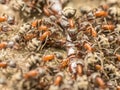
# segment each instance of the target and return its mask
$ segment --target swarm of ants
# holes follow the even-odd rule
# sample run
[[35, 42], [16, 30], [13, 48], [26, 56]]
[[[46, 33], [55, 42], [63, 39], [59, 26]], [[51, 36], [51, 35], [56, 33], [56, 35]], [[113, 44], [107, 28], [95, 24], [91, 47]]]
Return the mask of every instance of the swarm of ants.
[[[0, 17], [0, 34], [1, 32], [0, 41], [0, 86], [1, 90], [120, 90], [120, 6], [120, 2], [116, 0], [100, 0], [103, 1], [107, 1], [107, 3], [100, 5], [96, 8], [89, 10], [81, 7], [79, 11], [75, 8], [65, 6], [71, 1], [69, 0], [10, 0], [0, 0], [0, 4], [4, 5], [8, 5], [11, 9], [19, 14], [21, 20], [19, 23], [14, 16], [3, 13]], [[77, 12], [81, 13], [81, 15], [77, 15]]]

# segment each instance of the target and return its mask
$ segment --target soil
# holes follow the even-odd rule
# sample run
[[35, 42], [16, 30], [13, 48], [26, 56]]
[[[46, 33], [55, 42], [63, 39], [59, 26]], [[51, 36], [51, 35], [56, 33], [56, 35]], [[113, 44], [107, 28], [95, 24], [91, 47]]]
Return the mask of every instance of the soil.
[[[70, 72], [71, 63], [61, 70], [59, 66], [64, 59], [68, 58], [68, 53], [68, 52], [63, 44], [64, 42], [64, 31], [61, 35], [61, 31], [57, 31], [59, 32], [54, 34], [56, 35], [50, 36], [53, 38], [46, 37], [46, 39], [41, 45], [41, 42], [35, 38], [32, 38], [32, 40], [24, 40], [24, 35], [31, 34], [32, 32], [36, 34], [36, 32], [38, 33], [39, 31], [34, 32], [33, 29], [29, 28], [32, 22], [39, 19], [44, 19], [42, 24], [46, 24], [47, 20], [49, 25], [49, 17], [50, 16], [46, 16], [44, 12], [39, 13], [33, 12], [29, 14], [32, 16], [22, 14], [27, 12], [25, 11], [20, 11], [19, 6], [23, 2], [29, 5], [29, 3], [33, 1], [34, 0], [0, 0], [0, 2], [5, 1], [7, 2], [4, 4], [0, 3], [0, 18], [3, 16], [13, 16], [15, 19], [14, 24], [9, 24], [8, 21], [0, 22], [0, 46], [2, 42], [11, 43], [15, 43], [11, 45], [13, 46], [8, 45], [4, 48], [0, 47], [0, 63], [4, 62], [8, 65], [5, 67], [0, 66], [0, 90], [111, 90], [120, 90], [120, 55], [119, 58], [115, 57], [115, 53], [120, 54], [120, 48], [119, 50], [120, 40], [117, 40], [116, 39], [118, 38], [120, 38], [120, 28], [118, 31], [119, 25], [120, 27], [120, 22], [116, 20], [108, 20], [111, 22], [109, 23], [114, 22], [117, 34], [117, 35], [111, 32], [102, 32], [104, 33], [98, 32], [101, 36], [98, 37], [109, 38], [109, 34], [114, 37], [117, 37], [115, 39], [117, 43], [118, 44], [112, 45], [110, 43], [110, 48], [109, 45], [109, 41], [108, 43], [104, 45], [103, 49], [108, 50], [109, 50], [108, 55], [111, 55], [111, 57], [103, 55], [104, 51], [105, 50], [97, 50], [98, 46], [94, 46], [96, 45], [91, 43], [96, 43], [98, 39], [93, 39], [90, 35], [90, 39], [85, 39], [89, 41], [91, 46], [95, 47], [96, 53], [93, 53], [89, 54], [86, 52], [86, 54], [82, 55], [82, 58], [79, 58], [81, 55], [76, 58], [87, 60], [90, 62], [84, 62], [85, 64], [84, 71], [83, 69], [84, 74], [79, 76], [76, 80], [75, 78], [76, 76]], [[120, 2], [117, 2], [117, 0], [68, 0], [69, 2], [68, 3], [64, 5], [63, 9], [67, 7], [71, 7], [77, 10], [74, 19], [78, 20], [78, 22], [84, 22], [78, 19], [82, 17], [85, 18], [84, 14], [80, 10], [86, 8], [88, 9], [85, 11], [90, 11], [95, 9], [99, 7], [101, 5], [113, 5], [110, 7], [117, 7], [117, 6]], [[97, 84], [93, 82], [90, 78], [91, 78], [91, 74], [88, 73], [99, 73], [105, 83], [105, 85]], [[24, 76], [27, 73], [32, 70], [35, 70], [43, 73], [43, 75], [39, 75], [39, 74], [34, 77], [26, 79]], [[65, 75], [64, 76], [63, 80], [60, 85], [56, 86], [54, 86], [54, 82], [56, 77], [59, 72], [62, 77], [61, 73]], [[55, 56], [54, 60], [48, 61], [46, 62], [42, 61], [42, 57], [48, 55], [52, 55], [50, 54], [54, 54]], [[53, 22], [50, 22], [54, 27], [52, 28], [53, 32], [58, 29], [62, 29], [59, 25]], [[96, 70], [94, 66], [96, 63], [102, 65], [100, 66], [104, 69], [102, 70]], [[57, 41], [59, 39], [63, 39], [63, 43], [57, 43], [59, 44], [52, 43], [52, 39], [53, 40]], [[100, 61], [96, 59], [96, 61], [94, 61], [97, 56], [100, 56]], [[95, 21], [97, 24], [101, 23], [100, 19]], [[86, 48], [84, 49], [80, 47], [76, 50], [80, 49], [84, 51], [86, 51]], [[45, 75], [44, 75], [44, 71], [39, 71], [39, 68], [44, 70], [45, 68]], [[108, 74], [111, 73], [109, 74], [115, 73], [116, 77]], [[7, 26], [7, 29], [3, 30], [3, 26]], [[18, 37], [18, 41], [16, 41], [16, 36], [21, 36], [19, 37]], [[115, 17], [120, 19], [120, 15], [116, 16]], [[84, 59], [89, 57], [90, 54], [91, 58], [89, 59]], [[40, 8], [43, 8], [44, 4], [43, 2], [43, 7], [41, 4]], [[79, 25], [76, 25], [77, 29], [79, 28]], [[60, 32], [60, 36], [58, 38], [57, 36]], [[44, 0], [37, 0], [39, 1], [44, 2]], [[83, 37], [81, 36], [77, 36], [81, 38]], [[93, 63], [89, 65], [89, 63], [93, 62]], [[85, 72], [87, 68], [88, 72]], [[70, 58], [74, 56], [74, 55], [70, 57], [69, 58]], [[79, 34], [83, 33], [85, 32], [82, 32]], [[86, 67], [87, 65], [88, 63], [88, 67]], [[90, 71], [88, 70], [90, 67]], [[105, 69], [106, 67], [108, 71]], [[72, 53], [72, 51], [69, 52]], [[63, 1], [65, 0], [60, 0]], [[114, 5], [111, 4], [116, 4]], [[15, 8], [17, 7], [18, 9]]]

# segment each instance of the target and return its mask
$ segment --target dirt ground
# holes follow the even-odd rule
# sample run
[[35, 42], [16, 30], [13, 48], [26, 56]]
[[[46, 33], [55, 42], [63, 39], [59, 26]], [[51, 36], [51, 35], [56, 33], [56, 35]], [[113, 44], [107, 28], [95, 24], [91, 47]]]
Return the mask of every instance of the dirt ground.
[[[47, 38], [49, 40], [49, 37], [47, 36], [45, 41], [41, 45], [41, 42], [34, 37], [34, 36], [30, 41], [28, 36], [28, 40], [27, 40], [24, 35], [34, 33], [36, 37], [36, 35], [37, 29], [35, 33], [30, 25], [33, 21], [44, 18], [43, 23], [45, 20], [45, 22], [49, 21], [49, 16], [46, 16], [44, 12], [38, 13], [38, 9], [37, 13], [33, 11], [32, 13], [26, 15], [27, 10], [21, 12], [20, 9], [21, 5], [26, 3], [26, 4], [30, 5], [28, 4], [34, 0], [0, 0], [0, 2], [5, 1], [7, 2], [2, 4], [0, 4], [0, 20], [2, 16], [6, 17], [13, 16], [15, 19], [15, 21], [10, 21], [14, 23], [9, 23], [9, 21], [4, 21], [6, 20], [0, 21], [0, 74], [0, 90], [120, 90], [120, 56], [116, 56], [112, 54], [110, 58], [101, 54], [103, 52], [101, 48], [100, 53], [98, 53], [99, 49], [96, 54], [92, 53], [91, 56], [94, 54], [95, 55], [97, 56], [101, 55], [100, 58], [104, 58], [99, 62], [102, 67], [106, 65], [106, 67], [108, 71], [105, 69], [101, 70], [97, 70], [91, 67], [95, 64], [91, 63], [93, 64], [88, 67], [85, 67], [90, 62], [86, 63], [85, 60], [84, 75], [80, 75], [80, 78], [74, 79], [76, 77], [70, 73], [72, 72], [69, 72], [69, 66], [70, 64], [60, 71], [58, 67], [61, 63], [63, 59], [67, 58], [68, 54], [67, 50], [61, 45], [64, 45], [60, 43], [58, 48], [56, 43], [54, 48], [54, 41], [52, 44], [52, 41], [47, 43]], [[110, 5], [118, 3], [120, 4], [117, 0], [69, 0], [69, 2], [62, 8], [71, 7], [77, 10], [76, 14], [74, 15], [77, 17], [85, 17], [81, 12], [81, 10], [88, 9], [85, 11], [89, 11], [99, 7], [100, 5], [104, 5], [106, 4]], [[101, 77], [104, 78], [100, 83], [94, 85], [89, 79], [87, 83], [87, 78], [92, 76], [87, 75], [85, 70], [88, 69], [88, 68], [93, 69], [89, 72], [91, 73], [95, 72], [100, 73]], [[117, 43], [116, 46], [112, 46], [112, 44], [109, 48], [109, 45], [105, 43], [105, 47], [106, 49], [110, 49], [110, 52], [116, 53], [120, 54], [120, 48], [119, 50], [120, 41], [116, 40]], [[57, 73], [64, 74], [65, 78], [66, 79], [62, 81], [64, 84], [54, 86], [53, 84], [57, 75]], [[120, 26], [120, 22], [116, 24], [117, 20], [116, 19], [112, 22], [115, 22], [117, 35], [111, 32], [104, 33], [106, 36], [103, 35], [103, 37], [107, 37], [109, 34], [114, 37], [116, 37], [116, 38], [120, 36], [120, 28], [118, 32], [117, 29], [119, 24]], [[41, 61], [43, 60], [43, 56], [47, 55], [51, 55], [54, 53], [56, 57], [55, 56], [54, 61], [52, 60], [47, 62]], [[35, 70], [43, 73], [43, 75], [36, 75], [35, 72], [32, 76], [25, 74], [32, 70]], [[51, 40], [56, 40], [60, 39], [61, 40], [64, 34], [60, 34], [60, 37], [57, 37], [57, 34], [61, 33], [61, 31], [58, 31], [58, 33], [50, 39]], [[54, 33], [54, 29], [57, 30], [57, 28], [61, 28], [60, 26], [58, 27], [53, 23], [55, 22], [50, 22], [54, 28], [53, 27], [52, 29]], [[113, 75], [109, 76], [107, 72], [110, 72], [115, 73], [116, 77], [112, 76]], [[89, 41], [87, 42], [93, 43], [96, 39], [91, 40], [91, 36], [90, 39], [85, 39]], [[40, 7], [43, 11], [44, 2], [42, 6], [42, 3], [41, 6], [37, 6], [35, 7]], [[100, 19], [98, 19], [98, 22], [96, 19], [97, 24], [101, 23]], [[93, 61], [96, 59], [90, 58], [91, 62], [95, 62]], [[105, 86], [101, 84], [104, 80], [105, 82]], [[76, 25], [77, 29], [82, 28], [77, 25]], [[84, 22], [84, 18], [82, 21], [77, 20], [80, 22]], [[112, 21], [113, 20], [107, 20], [111, 23]], [[83, 55], [84, 60], [88, 59], [85, 59], [85, 55]], [[101, 32], [97, 32], [101, 34], [100, 38], [102, 36]], [[93, 47], [97, 48], [98, 47], [93, 45]], [[108, 59], [112, 60], [113, 61], [108, 61]], [[104, 19], [102, 23], [105, 23]], [[109, 67], [113, 69], [109, 70]], [[40, 1], [45, 1], [43, 0], [37, 0]], [[72, 53], [72, 50], [69, 52]], [[96, 61], [95, 61], [96, 64], [98, 62]], [[28, 11], [29, 13], [29, 9], [28, 7]], [[82, 32], [79, 34], [83, 33], [85, 32]], [[3, 46], [7, 44], [7, 46]], [[82, 49], [84, 52], [86, 49], [85, 50]], [[63, 42], [64, 44], [64, 39]]]

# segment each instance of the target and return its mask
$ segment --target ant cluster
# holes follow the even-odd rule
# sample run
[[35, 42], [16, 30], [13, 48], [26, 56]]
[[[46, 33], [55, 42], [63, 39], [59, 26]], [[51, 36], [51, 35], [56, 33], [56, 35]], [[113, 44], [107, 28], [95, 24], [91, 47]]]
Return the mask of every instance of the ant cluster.
[[[71, 7], [64, 7], [69, 0], [16, 0], [12, 8], [13, 9], [21, 14], [22, 12], [22, 18], [25, 20], [23, 24], [16, 28], [18, 31], [13, 30], [10, 32], [16, 32], [12, 38], [8, 38], [7, 41], [0, 41], [0, 48], [1, 52], [0, 59], [1, 59], [0, 66], [1, 70], [0, 71], [3, 74], [0, 79], [0, 84], [3, 84], [4, 86], [8, 85], [7, 80], [11, 79], [11, 80], [19, 84], [17, 85], [11, 82], [10, 87], [14, 90], [18, 89], [19, 90], [79, 90], [92, 90], [96, 89], [105, 90], [120, 90], [120, 12], [119, 14], [120, 9], [119, 2], [114, 2], [102, 5], [92, 10], [80, 9], [81, 16], [76, 16], [76, 12], [77, 10]], [[10, 28], [4, 27], [5, 23], [11, 28], [17, 25], [14, 17], [4, 15], [0, 17], [0, 23], [1, 27], [0, 30], [5, 37], [4, 33], [8, 33], [9, 29]], [[11, 50], [16, 51], [21, 51], [24, 55], [24, 60], [19, 59], [15, 62], [14, 60], [5, 60], [10, 58], [7, 52]], [[9, 0], [1, 0], [0, 2], [3, 4], [12, 2]], [[28, 18], [37, 16], [30, 21], [26, 21]], [[21, 62], [25, 62], [21, 64]]]

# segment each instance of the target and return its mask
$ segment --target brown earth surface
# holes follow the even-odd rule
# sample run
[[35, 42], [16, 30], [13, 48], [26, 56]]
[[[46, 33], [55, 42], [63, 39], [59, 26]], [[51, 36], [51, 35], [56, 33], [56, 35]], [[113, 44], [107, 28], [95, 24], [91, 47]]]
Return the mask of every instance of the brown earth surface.
[[[62, 61], [68, 57], [68, 52], [66, 48], [64, 48], [64, 45], [60, 43], [61, 45], [54, 44], [54, 41], [52, 44], [52, 39], [54, 40], [63, 39], [63, 43], [66, 38], [63, 33], [66, 33], [64, 32], [58, 31], [58, 33], [54, 35], [50, 39], [51, 41], [49, 42], [49, 36], [46, 37], [45, 41], [41, 43], [40, 41], [36, 40], [36, 38], [32, 38], [32, 40], [24, 40], [24, 34], [33, 32], [33, 30], [29, 27], [32, 22], [39, 19], [45, 19], [47, 23], [47, 19], [49, 22], [49, 17], [48, 17], [42, 12], [38, 14], [32, 12], [30, 17], [26, 15], [27, 16], [23, 16], [24, 11], [20, 11], [19, 7], [23, 5], [20, 3], [28, 4], [34, 0], [32, 0], [0, 0], [0, 3], [3, 1], [7, 1], [6, 2], [5, 4], [0, 4], [0, 5], [0, 20], [2, 16], [11, 16], [15, 17], [15, 21], [12, 25], [7, 22], [9, 21], [1, 22], [0, 23], [0, 45], [1, 45], [3, 41], [11, 44], [5, 47], [6, 48], [1, 48], [2, 46], [0, 48], [0, 63], [4, 62], [7, 63], [7, 67], [0, 66], [0, 90], [120, 90], [120, 55], [120, 23], [120, 12], [118, 12], [119, 14], [112, 19], [110, 16], [110, 20], [105, 17], [103, 21], [101, 21], [100, 17], [96, 22], [97, 24], [101, 24], [101, 22], [106, 23], [107, 22], [111, 24], [111, 23], [115, 25], [114, 31], [103, 32], [98, 30], [98, 35], [100, 32], [100, 36], [96, 36], [99, 37], [108, 38], [110, 35], [114, 37], [113, 42], [109, 42], [109, 40], [105, 38], [105, 43], [103, 42], [105, 44], [105, 48], [101, 45], [99, 49], [98, 47], [100, 46], [97, 46], [99, 42], [97, 44], [97, 40], [100, 40], [94, 38], [89, 35], [85, 38], [91, 37], [88, 39], [86, 39], [89, 44], [93, 47], [95, 47], [95, 50], [89, 54], [87, 53], [86, 48], [82, 47], [83, 52], [82, 53], [82, 59], [80, 54], [80, 56], [76, 57], [74, 58], [78, 58], [74, 61], [77, 62], [77, 59], [81, 59], [85, 60], [83, 62], [85, 63], [83, 73], [84, 71], [84, 74], [77, 77], [77, 76], [73, 74], [74, 70], [77, 72], [74, 68], [72, 74], [70, 71], [71, 67], [73, 68], [77, 66], [71, 65], [72, 61], [72, 59], [70, 62], [66, 67], [61, 70], [59, 66], [60, 66]], [[63, 9], [67, 7], [71, 7], [77, 10], [77, 11], [74, 18], [77, 23], [85, 22], [83, 21], [87, 19], [84, 19], [80, 22], [81, 18], [87, 18], [86, 17], [80, 10], [85, 8], [87, 12], [88, 11], [93, 10], [101, 5], [106, 5], [106, 4], [111, 7], [115, 7], [115, 11], [118, 7], [120, 11], [120, 4], [119, 0], [68, 0], [69, 2], [65, 5]], [[26, 79], [24, 75], [30, 71], [33, 70], [39, 71], [39, 73], [44, 73], [41, 69], [45, 69], [45, 73], [43, 76], [35, 75], [35, 77], [28, 79]], [[97, 73], [102, 77], [104, 82], [103, 83], [105, 82], [105, 85], [101, 85], [102, 81], [94, 84], [94, 79], [93, 81], [89, 78], [91, 78], [91, 74], [89, 76], [89, 73]], [[61, 73], [65, 75], [62, 81], [60, 86], [54, 85], [54, 82], [56, 77], [59, 72], [62, 77]], [[46, 62], [42, 61], [42, 56], [54, 54], [55, 56], [54, 60], [48, 61]], [[62, 30], [61, 26], [53, 22], [52, 21], [52, 26], [54, 26], [53, 31], [58, 29]], [[96, 63], [101, 65], [102, 69], [103, 70], [96, 70], [94, 66]], [[78, 46], [77, 51], [81, 54], [81, 52], [78, 51], [82, 48]], [[104, 56], [107, 55], [106, 53], [104, 54], [104, 50], [108, 51], [108, 55], [109, 56]], [[43, 8], [44, 4], [46, 4], [46, 2], [42, 4], [41, 4], [40, 8]], [[82, 27], [78, 25], [75, 25], [78, 29]], [[79, 34], [83, 36], [84, 31]], [[112, 76], [112, 73], [115, 73], [116, 76]], [[14, 40], [18, 37], [18, 42]], [[36, 30], [35, 34], [40, 32]], [[44, 0], [37, 0], [39, 1], [44, 2]], [[6, 26], [4, 29], [6, 30], [2, 30], [4, 26]], [[60, 33], [60, 37], [56, 36]], [[78, 36], [81, 40], [82, 36]], [[91, 56], [90, 60], [87, 58]], [[70, 54], [70, 58], [73, 56]], [[41, 35], [44, 31], [39, 34]], [[101, 56], [99, 57], [96, 59], [97, 56]], [[29, 23], [28, 25], [27, 27], [27, 23]], [[76, 42], [73, 41], [75, 44], [77, 41]], [[91, 63], [89, 66], [89, 62]], [[87, 36], [86, 32], [85, 35]], [[11, 43], [14, 43], [14, 45], [12, 44]], [[85, 42], [83, 44], [87, 42], [85, 41]], [[118, 56], [116, 54], [117, 52]], [[97, 61], [98, 59], [99, 63]], [[88, 72], [85, 71], [88, 70]], [[82, 46], [81, 42], [80, 43]], [[109, 44], [112, 43], [114, 44]], [[71, 50], [70, 53], [72, 52]], [[84, 53], [85, 50], [85, 55]], [[90, 67], [90, 72], [89, 70]]]

